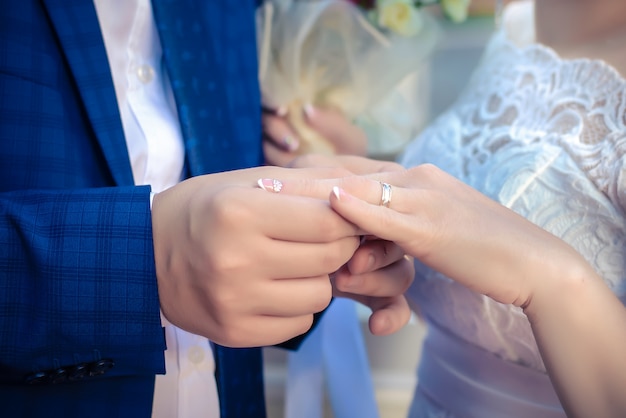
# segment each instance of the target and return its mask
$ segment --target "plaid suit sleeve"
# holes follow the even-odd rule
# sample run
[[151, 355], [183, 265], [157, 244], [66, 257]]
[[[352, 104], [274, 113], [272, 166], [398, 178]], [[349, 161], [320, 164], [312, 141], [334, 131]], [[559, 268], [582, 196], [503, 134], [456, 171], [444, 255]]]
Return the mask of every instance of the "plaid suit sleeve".
[[159, 306], [154, 261], [148, 187], [126, 187], [60, 191], [19, 191], [0, 194], [0, 379], [5, 382], [23, 379], [26, 373], [107, 358], [114, 359], [116, 366], [108, 376], [163, 373], [164, 338], [159, 319]]
[[[164, 372], [164, 338], [161, 326], [153, 250], [148, 187], [116, 186], [115, 177], [132, 179], [110, 76], [106, 76], [108, 67], [92, 3], [86, 0], [58, 3], [74, 20], [60, 28], [70, 28], [82, 35], [64, 39], [72, 49], [75, 68], [91, 74], [92, 67], [102, 70], [91, 77], [74, 77], [69, 66], [69, 53], [61, 47], [48, 15], [41, 6], [45, 2], [2, 0], [0, 10], [0, 177], [0, 384], [22, 382], [29, 373], [112, 359], [116, 365], [105, 376], [151, 376]], [[106, 163], [105, 146], [117, 152], [107, 154], [115, 164]], [[88, 118], [86, 105], [98, 111]], [[96, 133], [102, 134], [102, 141], [96, 140]]]

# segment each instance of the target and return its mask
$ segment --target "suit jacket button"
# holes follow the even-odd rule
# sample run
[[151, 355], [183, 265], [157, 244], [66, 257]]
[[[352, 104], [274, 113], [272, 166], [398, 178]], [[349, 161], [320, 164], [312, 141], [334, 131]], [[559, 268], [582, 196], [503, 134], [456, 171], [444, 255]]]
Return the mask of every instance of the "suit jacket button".
[[90, 376], [96, 376], [101, 375], [105, 373], [109, 370], [114, 367], [115, 363], [112, 359], [101, 359], [101, 360], [94, 362], [90, 364], [89, 373]]
[[58, 384], [67, 381], [68, 377], [68, 373], [66, 369], [64, 368], [60, 368], [55, 370], [50, 373], [50, 382], [54, 384]]
[[81, 380], [89, 374], [88, 364], [84, 363], [81, 363], [71, 368], [67, 377], [69, 381], [76, 381]]
[[27, 384], [32, 385], [37, 385], [41, 384], [46, 383], [49, 381], [49, 374], [46, 372], [36, 372], [30, 374], [26, 376], [25, 381]]

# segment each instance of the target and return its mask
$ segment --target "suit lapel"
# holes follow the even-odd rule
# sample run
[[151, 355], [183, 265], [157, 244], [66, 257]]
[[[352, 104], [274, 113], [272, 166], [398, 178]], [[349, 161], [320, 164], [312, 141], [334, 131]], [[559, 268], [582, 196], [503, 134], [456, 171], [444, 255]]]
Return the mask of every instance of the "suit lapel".
[[[207, 26], [202, 20], [202, 11], [198, 2], [181, 0], [152, 0], [154, 15], [159, 33], [166, 66], [170, 75], [185, 143], [186, 156], [189, 170], [192, 176], [234, 168], [228, 152], [232, 145], [232, 127], [225, 92], [226, 88], [221, 69], [218, 63]], [[219, 12], [219, 3], [213, 2], [213, 13]]]
[[133, 185], [133, 177], [122, 125], [107, 57], [94, 5], [92, 0], [43, 0], [56, 31], [75, 79], [89, 119], [107, 161], [113, 177], [118, 185]]
[[255, 28], [254, 23], [254, 2], [248, 1], [151, 0], [163, 50], [166, 66], [171, 79], [184, 138], [188, 167], [191, 175], [197, 175], [259, 165], [261, 161], [260, 101], [257, 77]]

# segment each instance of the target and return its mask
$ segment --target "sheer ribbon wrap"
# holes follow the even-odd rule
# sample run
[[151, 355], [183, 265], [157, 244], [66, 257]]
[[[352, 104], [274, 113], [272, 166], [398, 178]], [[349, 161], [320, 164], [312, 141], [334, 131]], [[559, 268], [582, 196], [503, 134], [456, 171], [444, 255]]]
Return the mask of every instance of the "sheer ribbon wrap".
[[292, 124], [307, 146], [302, 147], [303, 152], [333, 152], [333, 147], [313, 132], [302, 118], [302, 106], [307, 104], [336, 109], [363, 128], [370, 139], [373, 154], [395, 152], [414, 135], [423, 122], [428, 97], [427, 90], [415, 80], [406, 80], [419, 73], [426, 74], [428, 69], [425, 65], [438, 37], [439, 31], [435, 21], [426, 13], [422, 13], [423, 27], [417, 35], [408, 37], [381, 30], [369, 21], [362, 10], [346, 0], [266, 0], [257, 15], [259, 63], [259, 76], [265, 105], [271, 108], [286, 107]]

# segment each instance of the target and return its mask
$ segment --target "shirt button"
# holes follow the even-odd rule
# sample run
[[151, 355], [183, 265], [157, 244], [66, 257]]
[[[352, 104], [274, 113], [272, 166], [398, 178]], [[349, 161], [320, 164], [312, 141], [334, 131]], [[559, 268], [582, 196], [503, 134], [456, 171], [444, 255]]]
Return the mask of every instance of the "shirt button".
[[191, 362], [195, 364], [199, 364], [203, 362], [205, 356], [204, 352], [201, 347], [197, 346], [193, 346], [189, 348], [188, 353], [188, 358]]
[[149, 83], [153, 80], [154, 76], [154, 70], [151, 66], [147, 65], [143, 65], [138, 67], [136, 71], [138, 79], [144, 84], [148, 84]]

